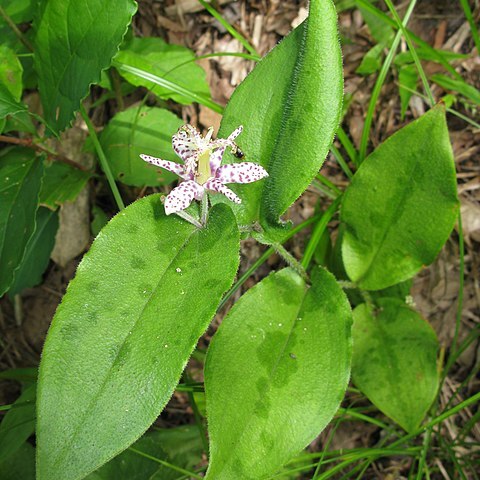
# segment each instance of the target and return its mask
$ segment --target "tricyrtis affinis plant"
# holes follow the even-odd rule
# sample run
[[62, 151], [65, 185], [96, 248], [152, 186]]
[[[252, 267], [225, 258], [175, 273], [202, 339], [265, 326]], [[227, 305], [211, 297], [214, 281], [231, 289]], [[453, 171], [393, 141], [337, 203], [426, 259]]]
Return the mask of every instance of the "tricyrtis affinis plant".
[[[40, 480], [74, 480], [84, 478], [137, 441], [158, 417], [177, 386], [186, 364], [222, 301], [230, 297], [239, 264], [240, 238], [254, 237], [273, 245], [291, 266], [275, 272], [244, 293], [228, 313], [213, 338], [207, 354], [204, 373], [209, 446], [208, 479], [269, 479], [322, 431], [337, 411], [352, 373], [354, 384], [384, 413], [409, 432], [419, 427], [436, 393], [439, 378], [435, 366], [438, 344], [432, 329], [406, 301], [411, 277], [436, 257], [453, 228], [458, 208], [453, 159], [442, 105], [437, 106], [390, 137], [361, 162], [345, 192], [330, 191], [335, 200], [324, 213], [306, 221], [314, 226], [306, 254], [300, 263], [281, 246], [296, 230], [279, 219], [317, 176], [340, 121], [343, 88], [341, 59], [335, 10], [331, 1], [311, 0], [308, 19], [263, 58], [236, 91], [225, 109], [218, 139], [213, 139], [213, 128], [205, 134], [159, 107], [133, 107], [117, 114], [99, 138], [90, 130], [112, 189], [116, 179], [130, 185], [155, 185], [159, 177], [143, 160], [181, 179], [163, 201], [159, 193], [142, 198], [119, 212], [98, 234], [55, 314], [43, 351], [38, 380], [37, 431], [37, 475]], [[109, 25], [111, 36], [101, 35], [93, 64], [86, 62], [95, 33], [56, 13], [61, 0], [50, 0], [38, 19], [35, 59], [47, 124], [53, 132], [65, 128], [102, 69], [109, 66], [133, 13], [134, 3], [125, 0], [112, 11], [99, 9], [100, 25]], [[2, 152], [2, 187], [0, 223], [11, 236], [25, 231], [33, 239], [35, 222], [49, 225], [51, 215], [37, 214], [38, 202], [57, 208], [52, 192], [63, 172], [46, 167], [33, 152], [18, 149]], [[127, 81], [150, 88], [161, 98], [185, 98], [189, 85], [168, 83], [169, 64], [164, 73], [151, 45], [167, 48], [153, 39], [136, 39], [123, 45], [114, 63]], [[12, 246], [2, 236], [0, 273], [3, 292], [12, 289], [23, 258], [28, 258], [32, 243], [26, 238]], [[313, 254], [338, 206], [341, 224], [332, 256], [321, 261]], [[27, 112], [25, 106], [0, 88], [9, 116]], [[212, 107], [197, 69], [190, 69], [200, 82], [195, 98]], [[7, 213], [21, 207], [27, 213], [15, 223]], [[172, 145], [147, 131], [162, 128], [163, 137], [172, 135]], [[51, 57], [51, 31], [61, 55]], [[82, 78], [74, 92], [66, 79]], [[138, 152], [133, 137], [149, 144]], [[89, 179], [77, 172], [78, 186]], [[49, 28], [61, 18], [59, 28]]]

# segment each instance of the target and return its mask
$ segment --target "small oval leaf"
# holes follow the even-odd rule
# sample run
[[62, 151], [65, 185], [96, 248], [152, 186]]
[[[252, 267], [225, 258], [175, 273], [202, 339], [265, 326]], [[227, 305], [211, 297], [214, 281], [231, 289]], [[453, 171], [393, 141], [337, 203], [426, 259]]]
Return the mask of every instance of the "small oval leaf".
[[352, 377], [355, 384], [380, 410], [395, 421], [408, 432], [416, 431], [425, 416], [436, 395], [439, 379], [436, 362], [438, 347], [438, 341], [432, 328], [420, 315], [398, 299], [385, 298], [377, 301], [382, 308], [375, 317], [365, 304], [359, 305], [354, 311], [353, 339], [354, 343], [352, 370]]
[[317, 267], [313, 272], [311, 288], [290, 268], [269, 276], [244, 295], [236, 304], [220, 326], [209, 347], [205, 368], [205, 384], [210, 442], [210, 462], [207, 479], [261, 480], [274, 473], [316, 437], [333, 417], [343, 398], [350, 374], [351, 341], [350, 337], [351, 311], [346, 297], [331, 274]]
[[318, 172], [326, 156], [339, 121], [343, 90], [341, 51], [339, 46], [335, 8], [330, 0], [311, 0], [308, 19], [291, 33], [262, 60], [234, 92], [226, 108], [218, 137], [227, 137], [240, 123], [245, 126], [244, 133], [237, 139], [248, 160], [261, 164], [271, 174], [265, 181], [246, 186], [231, 186], [244, 201], [235, 210], [239, 224], [246, 225], [260, 220], [264, 228], [276, 225], [280, 216], [304, 191]]
[[341, 221], [346, 225], [341, 249], [347, 275], [361, 287], [368, 290], [379, 290], [401, 282], [415, 275], [423, 266], [431, 263], [436, 257], [452, 230], [457, 216], [458, 204], [454, 162], [443, 107], [439, 105], [390, 137], [365, 159], [344, 196], [341, 211]]
[[37, 440], [38, 448], [38, 480], [70, 480], [82, 478], [133, 443], [151, 424], [159, 414], [170, 397], [197, 341], [206, 328], [222, 295], [231, 285], [238, 266], [239, 235], [233, 214], [226, 205], [218, 206], [211, 210], [208, 226], [200, 230], [175, 216], [166, 217], [159, 195], [152, 195], [136, 202], [113, 218], [100, 233], [78, 267], [77, 273], [57, 311], [46, 340], [39, 372]]

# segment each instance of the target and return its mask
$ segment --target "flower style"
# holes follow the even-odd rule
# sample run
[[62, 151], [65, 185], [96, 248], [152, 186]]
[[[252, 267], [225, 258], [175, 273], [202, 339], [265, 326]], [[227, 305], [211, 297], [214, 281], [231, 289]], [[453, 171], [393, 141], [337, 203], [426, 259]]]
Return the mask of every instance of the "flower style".
[[221, 165], [222, 157], [226, 149], [230, 147], [233, 154], [238, 158], [242, 158], [243, 154], [234, 141], [244, 128], [241, 126], [234, 130], [227, 139], [220, 139], [212, 140], [213, 126], [208, 131], [204, 138], [195, 127], [187, 124], [182, 126], [172, 138], [172, 145], [176, 154], [183, 160], [183, 164], [165, 160], [142, 154], [140, 156], [143, 160], [176, 174], [184, 180], [167, 195], [164, 205], [167, 215], [186, 209], [194, 199], [201, 200], [207, 191], [219, 192], [238, 205], [242, 200], [230, 189], [225, 185], [231, 183], [249, 183], [257, 181], [269, 175], [262, 166], [252, 162], [244, 162], [225, 165]]

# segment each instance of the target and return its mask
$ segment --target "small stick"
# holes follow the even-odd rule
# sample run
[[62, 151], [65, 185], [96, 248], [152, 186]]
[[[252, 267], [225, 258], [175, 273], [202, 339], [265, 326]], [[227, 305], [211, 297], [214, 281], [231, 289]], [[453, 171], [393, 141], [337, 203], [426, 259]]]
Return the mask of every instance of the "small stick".
[[21, 139], [16, 137], [12, 137], [4, 135], [0, 135], [0, 143], [7, 143], [34, 149], [35, 150], [44, 153], [46, 153], [48, 157], [54, 160], [62, 162], [82, 171], [89, 172], [90, 170], [84, 166], [75, 162], [68, 158], [62, 155], [52, 152], [45, 147], [35, 142], [30, 138]]

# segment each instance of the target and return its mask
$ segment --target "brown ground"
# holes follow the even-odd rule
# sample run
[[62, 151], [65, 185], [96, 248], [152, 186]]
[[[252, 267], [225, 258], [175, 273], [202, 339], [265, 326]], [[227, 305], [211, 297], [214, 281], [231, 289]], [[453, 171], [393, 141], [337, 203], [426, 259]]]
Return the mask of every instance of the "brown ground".
[[[56, 307], [81, 257], [75, 250], [63, 258], [64, 266], [52, 261], [42, 285], [27, 291], [13, 303], [7, 297], [0, 301], [0, 327], [3, 350], [0, 354], [0, 369], [37, 365], [45, 334]], [[465, 282], [460, 334], [460, 341], [480, 325], [480, 258], [478, 254], [480, 243], [480, 132], [462, 120], [449, 115], [450, 136], [456, 158], [465, 240]], [[229, 36], [220, 24], [204, 11], [191, 11], [198, 2], [186, 0], [166, 2], [147, 0], [141, 1], [134, 25], [136, 35], [161, 36], [170, 42], [189, 46], [199, 55], [219, 51], [242, 51], [240, 44]], [[454, 232], [436, 262], [415, 279], [412, 296], [417, 307], [435, 328], [443, 348], [448, 349], [452, 342], [460, 288], [459, 245], [458, 233]], [[470, 58], [457, 62], [456, 68], [468, 82], [480, 88], [480, 63], [475, 51], [470, 31], [458, 1], [451, 0], [419, 2], [409, 26], [416, 33], [435, 47], [471, 54]], [[262, 56], [306, 16], [306, 1], [255, 0], [223, 1], [220, 8], [223, 16], [249, 39]], [[358, 148], [366, 110], [376, 75], [364, 77], [354, 73], [365, 53], [375, 44], [358, 9], [340, 13], [340, 33], [348, 40], [343, 47], [346, 92], [354, 96], [343, 125]], [[371, 145], [375, 146], [403, 125], [422, 114], [427, 107], [418, 96], [412, 100], [404, 122], [400, 121], [400, 105], [396, 78], [390, 73], [383, 88], [372, 129]], [[240, 58], [225, 57], [200, 61], [208, 75], [213, 99], [224, 105], [234, 89], [253, 67], [252, 62]], [[459, 359], [445, 383], [440, 397], [442, 406], [446, 404], [452, 393], [463, 381], [467, 380], [459, 400], [469, 397], [479, 389], [479, 335]], [[352, 448], [370, 445], [378, 435], [378, 429], [367, 424], [348, 422], [341, 425], [333, 438], [331, 449]], [[162, 427], [193, 422], [193, 413], [184, 394], [176, 393], [158, 422]], [[218, 127], [221, 117], [203, 106], [171, 107], [192, 124]], [[408, 472], [408, 461], [389, 461], [376, 463], [363, 478], [400, 478]], [[318, 192], [307, 191], [288, 213], [296, 223], [311, 216], [318, 198]], [[264, 248], [253, 241], [245, 241], [242, 247], [242, 272], [259, 257]], [[445, 422], [442, 432], [448, 442], [458, 430], [458, 425], [472, 417], [472, 411], [466, 408], [460, 415]], [[329, 158], [321, 171], [341, 188], [346, 185], [346, 179], [334, 160]], [[243, 292], [272, 270], [281, 267], [282, 261], [274, 255], [243, 287]], [[10, 403], [17, 397], [18, 390], [15, 384], [4, 382], [0, 385], [0, 403]], [[115, 113], [116, 105], [113, 100], [97, 110], [93, 119], [98, 125], [105, 122]], [[89, 191], [112, 212], [115, 208], [98, 185]], [[287, 248], [294, 254], [301, 255], [305, 233], [292, 240]], [[199, 346], [205, 348], [221, 317], [220, 313]], [[480, 429], [478, 425], [471, 430], [471, 441], [480, 443]], [[329, 429], [310, 448], [321, 449]], [[427, 73], [439, 70], [438, 64], [424, 63]], [[446, 93], [440, 87], [432, 86], [436, 100]], [[456, 104], [458, 110], [472, 119], [476, 114]], [[192, 376], [201, 376], [199, 365], [192, 361]], [[133, 199], [145, 191], [123, 191]], [[399, 9], [401, 17], [408, 2], [403, 2]], [[130, 104], [139, 98], [134, 96], [125, 100]]]

